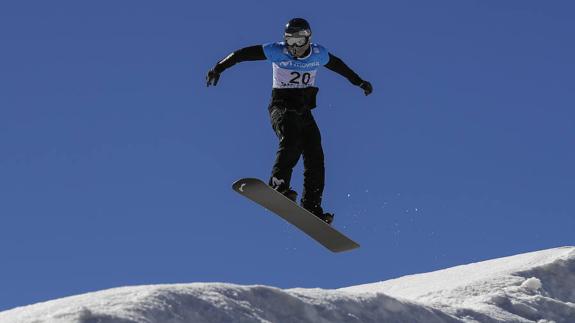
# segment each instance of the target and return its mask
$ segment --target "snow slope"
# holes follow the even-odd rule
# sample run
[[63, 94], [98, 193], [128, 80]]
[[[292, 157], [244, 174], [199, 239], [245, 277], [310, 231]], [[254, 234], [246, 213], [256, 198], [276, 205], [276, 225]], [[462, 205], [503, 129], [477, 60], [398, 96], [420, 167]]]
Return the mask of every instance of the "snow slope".
[[437, 308], [466, 321], [475, 322], [568, 322], [575, 323], [575, 247], [563, 247], [518, 255], [466, 265], [424, 274], [414, 275], [377, 283], [357, 286], [341, 289], [343, 291], [354, 292], [383, 293], [394, 298], [405, 299]]
[[575, 247], [563, 247], [481, 262], [429, 273], [407, 276], [387, 281], [332, 290], [302, 288], [283, 290], [266, 286], [244, 286], [220, 283], [195, 283], [191, 284], [124, 287], [79, 295], [0, 312], [0, 323], [33, 323], [49, 322], [60, 323], [116, 323], [140, 322], [144, 323], [233, 322], [376, 322], [529, 322], [548, 323], [575, 322]]

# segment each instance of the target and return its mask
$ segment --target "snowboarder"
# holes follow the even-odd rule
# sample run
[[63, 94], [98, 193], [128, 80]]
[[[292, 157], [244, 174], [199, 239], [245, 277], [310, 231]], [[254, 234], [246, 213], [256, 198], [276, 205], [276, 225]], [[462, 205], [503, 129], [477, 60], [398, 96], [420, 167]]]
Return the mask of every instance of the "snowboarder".
[[208, 87], [217, 85], [221, 73], [237, 63], [245, 61], [268, 60], [272, 62], [273, 72], [273, 85], [271, 102], [268, 106], [272, 127], [279, 140], [279, 145], [269, 181], [269, 185], [295, 202], [297, 194], [290, 186], [292, 171], [299, 159], [303, 154], [304, 170], [304, 187], [300, 205], [327, 223], [333, 222], [333, 214], [324, 212], [321, 205], [324, 186], [324, 156], [322, 148], [320, 132], [311, 112], [316, 106], [316, 96], [319, 89], [314, 86], [317, 70], [322, 65], [346, 78], [353, 84], [360, 87], [366, 96], [372, 92], [372, 85], [361, 78], [340, 59], [329, 52], [323, 46], [311, 42], [312, 31], [308, 22], [301, 18], [293, 18], [286, 24], [284, 32], [284, 41], [246, 47], [233, 52], [215, 65], [208, 73], [206, 77]]

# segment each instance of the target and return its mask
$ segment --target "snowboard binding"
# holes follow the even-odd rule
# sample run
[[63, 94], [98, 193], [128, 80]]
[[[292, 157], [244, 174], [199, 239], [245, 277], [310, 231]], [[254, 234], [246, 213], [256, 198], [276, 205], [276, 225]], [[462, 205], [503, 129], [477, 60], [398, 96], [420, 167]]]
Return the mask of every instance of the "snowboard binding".
[[321, 214], [313, 214], [315, 215], [323, 221], [331, 225], [334, 219], [334, 214], [330, 213], [325, 213]]
[[302, 207], [320, 219], [328, 224], [332, 223], [334, 219], [334, 214], [330, 213], [324, 212], [322, 207], [320, 206], [307, 207], [304, 202], [303, 204], [302, 202]]
[[297, 198], [297, 192], [290, 187], [289, 186], [283, 179], [278, 179], [274, 177], [270, 180], [269, 186], [283, 195], [294, 202], [296, 202]]
[[298, 194], [296, 191], [291, 188], [283, 188], [280, 186], [273, 187], [272, 185], [272, 188], [288, 198], [289, 199], [294, 202], [296, 202]]

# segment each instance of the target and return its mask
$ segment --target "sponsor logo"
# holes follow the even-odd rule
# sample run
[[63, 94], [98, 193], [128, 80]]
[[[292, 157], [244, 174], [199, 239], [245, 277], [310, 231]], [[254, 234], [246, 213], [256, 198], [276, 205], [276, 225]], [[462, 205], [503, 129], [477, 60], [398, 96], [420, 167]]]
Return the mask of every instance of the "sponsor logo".
[[272, 187], [276, 188], [280, 186], [280, 185], [284, 185], [285, 183], [286, 182], [282, 179], [279, 179], [275, 177], [273, 177], [272, 180]]
[[301, 68], [318, 67], [320, 66], [320, 62], [315, 61], [315, 62], [304, 63], [290, 60], [291, 61], [281, 61], [279, 62], [279, 66], [284, 67], [292, 67]]

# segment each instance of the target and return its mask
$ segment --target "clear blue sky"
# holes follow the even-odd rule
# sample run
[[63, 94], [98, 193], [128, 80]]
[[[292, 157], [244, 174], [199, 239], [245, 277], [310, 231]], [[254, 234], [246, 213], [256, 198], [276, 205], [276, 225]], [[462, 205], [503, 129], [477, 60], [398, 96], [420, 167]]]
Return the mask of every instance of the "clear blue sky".
[[[574, 244], [575, 230], [575, 81], [574, 4], [570, 1], [420, 1], [356, 1], [335, 5], [333, 1], [289, 3], [254, 1], [229, 2], [73, 1], [1, 2], [0, 16], [0, 310], [69, 295], [125, 285], [214, 281], [294, 287], [336, 288], [523, 252]], [[359, 250], [344, 254], [330, 253], [292, 227], [233, 192], [229, 185], [239, 177], [268, 177], [277, 147], [266, 110], [271, 88], [271, 65], [266, 62], [245, 62], [225, 72], [216, 88], [205, 88], [204, 75], [214, 63], [232, 51], [245, 46], [280, 40], [285, 22], [296, 15], [310, 20], [316, 42], [321, 43], [374, 85], [374, 93], [368, 97], [342, 77], [324, 68], [318, 73], [319, 106], [314, 113], [322, 131], [327, 167], [325, 208], [336, 213], [336, 226], [362, 244]], [[298, 164], [292, 184], [301, 191], [301, 168]]]

